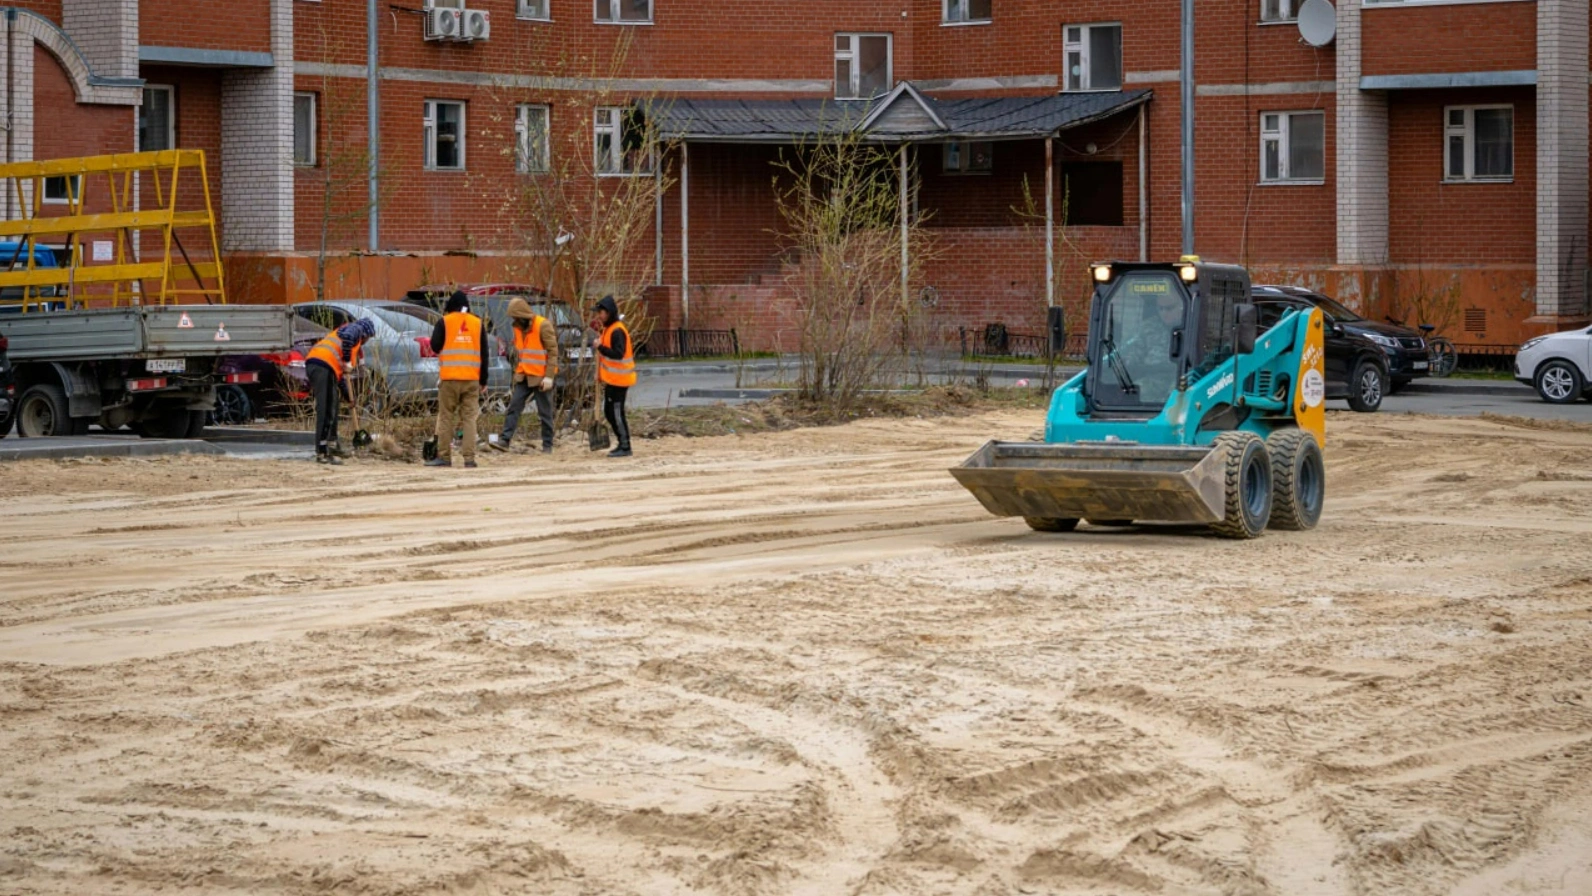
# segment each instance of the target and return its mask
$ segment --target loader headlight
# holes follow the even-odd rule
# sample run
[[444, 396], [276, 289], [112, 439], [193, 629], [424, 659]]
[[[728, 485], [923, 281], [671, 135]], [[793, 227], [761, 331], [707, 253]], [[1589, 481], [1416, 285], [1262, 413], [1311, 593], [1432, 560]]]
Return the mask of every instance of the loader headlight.
[[1098, 283], [1107, 283], [1111, 278], [1111, 267], [1107, 264], [1094, 264], [1092, 268], [1093, 279]]
[[1194, 282], [1197, 278], [1197, 268], [1192, 265], [1185, 265], [1179, 268], [1179, 274], [1182, 280], [1186, 282]]

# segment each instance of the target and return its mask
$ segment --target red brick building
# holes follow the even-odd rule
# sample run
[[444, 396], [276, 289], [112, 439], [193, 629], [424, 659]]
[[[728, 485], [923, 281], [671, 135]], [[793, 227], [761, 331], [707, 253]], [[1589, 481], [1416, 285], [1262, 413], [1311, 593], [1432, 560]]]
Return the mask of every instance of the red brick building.
[[[779, 321], [790, 300], [769, 164], [797, 126], [778, 108], [853, 107], [876, 113], [870, 134], [908, 157], [913, 206], [937, 249], [911, 289], [933, 286], [943, 329], [999, 322], [1037, 332], [1049, 299], [1073, 306], [1088, 295], [1087, 259], [1177, 256], [1183, 246], [1179, 0], [839, 0], [819, 5], [738, 4], [693, 0], [434, 0], [485, 14], [486, 37], [452, 40], [450, 27], [482, 28], [481, 16], [430, 11], [431, 0], [371, 4], [364, 0], [254, 0], [198, 5], [165, 0], [24, 0], [5, 15], [7, 160], [178, 146], [206, 149], [236, 297], [297, 300], [312, 294], [324, 237], [329, 295], [395, 296], [423, 281], [545, 277], [548, 251], [505, 197], [567, 155], [623, 145], [631, 102], [664, 99], [678, 145], [661, 162], [669, 176], [648, 234], [652, 308], [672, 326], [736, 326], [750, 345], [789, 343]], [[1338, 0], [1330, 42], [1304, 42], [1295, 19], [1306, 0], [1195, 0], [1193, 249], [1205, 258], [1249, 264], [1259, 280], [1314, 284], [1371, 314], [1430, 318], [1458, 343], [1505, 344], [1589, 319], [1588, 11], [1585, 0]], [[1053, 199], [1050, 279], [1043, 218], [1020, 215], [1025, 182], [1042, 203], [1048, 181]], [[376, 133], [375, 189], [366, 149]]]

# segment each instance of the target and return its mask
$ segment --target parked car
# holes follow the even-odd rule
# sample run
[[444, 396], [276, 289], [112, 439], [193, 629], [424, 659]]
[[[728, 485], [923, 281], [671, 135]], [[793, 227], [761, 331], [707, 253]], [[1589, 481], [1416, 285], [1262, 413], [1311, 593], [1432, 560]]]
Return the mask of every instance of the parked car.
[[1252, 288], [1252, 300], [1257, 307], [1260, 326], [1264, 329], [1276, 324], [1287, 310], [1321, 307], [1326, 318], [1324, 340], [1326, 395], [1327, 399], [1346, 399], [1353, 410], [1360, 412], [1375, 412], [1389, 390], [1389, 363], [1384, 346], [1361, 333], [1356, 328], [1335, 323], [1330, 313], [1318, 300], [1337, 305], [1326, 297], [1289, 287], [1258, 286]]
[[[435, 326], [442, 316], [438, 311], [410, 303], [386, 300], [355, 299], [300, 303], [293, 306], [295, 314], [331, 330], [357, 319], [371, 319], [376, 327], [376, 335], [365, 345], [363, 370], [357, 375], [368, 378], [372, 406], [383, 407], [392, 403], [435, 402], [438, 392], [439, 362], [429, 342]], [[495, 336], [489, 336], [489, 356], [488, 387], [494, 394], [488, 406], [500, 403], [499, 396], [510, 387], [512, 375], [507, 344]]]
[[9, 343], [3, 332], [0, 332], [0, 439], [8, 434], [14, 425], [15, 413], [15, 389], [14, 378], [8, 355]]
[[1305, 288], [1286, 286], [1257, 286], [1256, 293], [1277, 296], [1286, 296], [1306, 301], [1323, 310], [1329, 329], [1336, 328], [1348, 333], [1363, 336], [1377, 345], [1385, 356], [1389, 379], [1389, 393], [1395, 393], [1412, 380], [1429, 376], [1429, 346], [1420, 332], [1397, 323], [1373, 321], [1362, 317], [1326, 295]]
[[296, 314], [291, 321], [291, 345], [288, 351], [259, 354], [223, 356], [218, 363], [219, 373], [255, 373], [257, 380], [249, 384], [226, 384], [217, 387], [217, 403], [210, 416], [211, 424], [234, 425], [249, 422], [256, 417], [285, 411], [296, 405], [306, 406], [310, 399], [305, 359], [310, 348], [330, 330]]
[[1514, 374], [1516, 380], [1533, 386], [1543, 400], [1552, 403], [1570, 403], [1584, 397], [1592, 399], [1592, 326], [1534, 338], [1521, 345], [1516, 356]]
[[[52, 247], [30, 243], [25, 251], [21, 242], [14, 240], [0, 241], [0, 271], [22, 271], [28, 268], [28, 255], [32, 255], [34, 269], [59, 267], [56, 250]], [[23, 310], [21, 300], [24, 296], [24, 287], [7, 287], [0, 290], [0, 299], [12, 304], [0, 305], [0, 313], [15, 313]], [[33, 287], [31, 298], [36, 300], [65, 295], [65, 287], [55, 286]], [[47, 310], [60, 310], [65, 308], [65, 302], [44, 301], [43, 308]]]
[[491, 283], [451, 286], [435, 285], [419, 287], [406, 293], [405, 302], [441, 311], [453, 289], [462, 290], [470, 300], [472, 311], [482, 316], [491, 332], [503, 338], [511, 349], [513, 345], [512, 323], [506, 310], [513, 298], [523, 298], [539, 313], [551, 319], [557, 328], [561, 358], [566, 362], [592, 358], [585, 324], [568, 302], [549, 296], [544, 290], [527, 284], [505, 283]]

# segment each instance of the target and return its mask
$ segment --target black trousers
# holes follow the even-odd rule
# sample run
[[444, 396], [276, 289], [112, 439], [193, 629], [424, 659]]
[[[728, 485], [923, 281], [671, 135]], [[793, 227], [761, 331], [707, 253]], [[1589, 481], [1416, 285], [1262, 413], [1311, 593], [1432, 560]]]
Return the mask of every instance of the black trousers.
[[507, 410], [500, 439], [505, 445], [511, 442], [516, 432], [520, 417], [528, 398], [533, 398], [540, 423], [541, 445], [548, 448], [553, 444], [554, 428], [552, 397], [552, 390], [543, 391], [537, 388], [541, 380], [532, 381], [518, 382], [513, 385], [510, 404]]
[[613, 386], [605, 383], [603, 389], [604, 415], [618, 442], [618, 449], [631, 450], [630, 435], [625, 412], [625, 404], [628, 387]]
[[330, 369], [318, 363], [306, 364], [306, 371], [316, 411], [315, 428], [316, 454], [326, 453], [328, 445], [338, 441], [337, 424], [340, 397], [338, 379]]

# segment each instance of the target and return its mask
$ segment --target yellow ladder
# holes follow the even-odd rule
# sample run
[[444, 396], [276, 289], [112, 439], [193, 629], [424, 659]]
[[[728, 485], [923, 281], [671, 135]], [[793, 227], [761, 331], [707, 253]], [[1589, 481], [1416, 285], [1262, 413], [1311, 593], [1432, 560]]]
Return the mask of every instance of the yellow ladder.
[[[0, 247], [0, 304], [22, 303], [22, 310], [63, 297], [72, 308], [90, 304], [168, 304], [197, 299], [206, 303], [225, 303], [224, 278], [203, 151], [179, 149], [159, 151], [0, 164], [0, 174], [22, 216], [0, 220], [0, 243], [15, 243], [10, 248]], [[64, 237], [65, 249], [54, 268], [36, 265], [39, 237]], [[200, 230], [209, 247], [209, 259], [194, 261], [183, 244], [180, 233]], [[197, 175], [204, 207], [180, 209], [181, 186]], [[140, 234], [155, 233], [161, 246], [158, 261], [140, 258]], [[144, 172], [150, 176], [155, 208], [135, 210]], [[85, 236], [91, 245], [111, 243], [110, 258], [84, 259]], [[46, 184], [50, 182], [66, 199], [58, 205], [44, 202]], [[102, 183], [106, 189], [103, 201], [94, 185]], [[182, 264], [174, 264], [173, 249], [181, 256]]]

